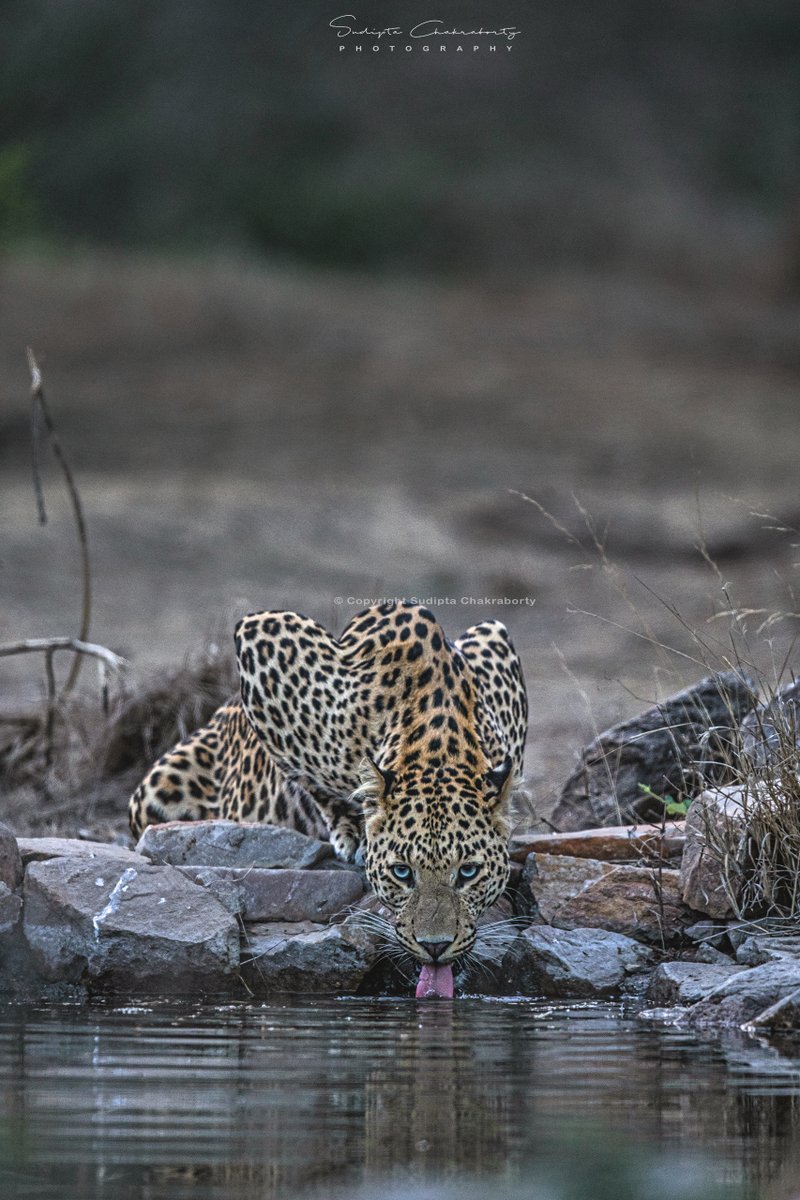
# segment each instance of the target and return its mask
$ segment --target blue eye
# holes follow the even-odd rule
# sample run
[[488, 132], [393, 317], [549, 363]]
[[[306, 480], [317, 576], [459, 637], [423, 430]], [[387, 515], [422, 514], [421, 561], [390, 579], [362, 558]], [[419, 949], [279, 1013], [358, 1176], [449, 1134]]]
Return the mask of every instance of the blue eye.
[[459, 881], [468, 881], [474, 879], [477, 875], [480, 869], [480, 865], [475, 863], [465, 863], [459, 868], [458, 875]]
[[407, 864], [394, 864], [389, 868], [392, 874], [399, 882], [410, 882], [414, 876], [412, 870]]

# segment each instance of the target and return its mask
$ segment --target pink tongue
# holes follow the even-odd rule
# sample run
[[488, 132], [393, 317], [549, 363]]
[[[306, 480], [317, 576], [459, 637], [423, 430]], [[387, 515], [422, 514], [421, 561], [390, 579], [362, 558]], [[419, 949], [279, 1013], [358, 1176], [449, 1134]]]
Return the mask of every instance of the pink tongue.
[[451, 965], [422, 965], [416, 990], [416, 998], [424, 998], [437, 997], [451, 999], [454, 993], [453, 971]]

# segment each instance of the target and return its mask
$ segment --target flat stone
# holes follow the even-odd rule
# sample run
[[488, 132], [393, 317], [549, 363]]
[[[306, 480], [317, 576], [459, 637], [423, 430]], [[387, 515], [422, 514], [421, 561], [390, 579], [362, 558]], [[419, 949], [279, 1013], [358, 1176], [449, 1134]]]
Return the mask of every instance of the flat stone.
[[753, 932], [747, 936], [737, 938], [735, 954], [736, 961], [747, 966], [757, 966], [769, 962], [791, 959], [800, 959], [800, 938], [787, 934], [772, 934]]
[[526, 860], [523, 869], [521, 885], [524, 896], [530, 894], [533, 900], [535, 913], [547, 924], [552, 924], [564, 905], [582, 892], [612, 869], [607, 863], [585, 858], [578, 859], [557, 855], [530, 854]]
[[780, 1032], [789, 1032], [796, 1033], [800, 1028], [800, 988], [769, 1007], [752, 1019], [748, 1026], [756, 1030], [765, 1029], [775, 1033]]
[[302, 869], [312, 868], [325, 859], [332, 858], [334, 851], [329, 843], [317, 841], [291, 829], [265, 824], [250, 824], [224, 820], [174, 822], [148, 826], [137, 844], [137, 851], [155, 862], [175, 865], [243, 867], [255, 866], [273, 869], [293, 868]]
[[0, 881], [0, 937], [4, 937], [14, 932], [19, 923], [23, 906], [21, 897], [12, 891], [4, 882]]
[[741, 874], [737, 864], [741, 860], [746, 832], [747, 794], [739, 787], [726, 786], [705, 791], [691, 803], [686, 820], [686, 841], [680, 868], [680, 889], [684, 902], [696, 911], [715, 918], [723, 918], [732, 915], [741, 880]]
[[793, 993], [800, 988], [800, 960], [787, 958], [740, 971], [719, 986], [708, 996], [691, 1007], [685, 1017], [686, 1022], [694, 1027], [710, 1029], [716, 1028], [739, 1027], [750, 1022], [761, 1013]]
[[228, 987], [239, 962], [239, 936], [237, 920], [208, 892], [187, 880], [178, 870], [139, 861], [135, 867], [112, 855], [91, 858], [76, 856], [31, 863], [25, 874], [23, 932], [38, 968], [45, 979], [78, 983], [135, 994], [205, 994]]
[[353, 872], [326, 871], [321, 869], [309, 870], [186, 866], [178, 868], [186, 877], [208, 889], [232, 911], [241, 914], [245, 921], [325, 921], [343, 912], [363, 896], [364, 887], [360, 874]]
[[348, 921], [340, 925], [296, 931], [292, 927], [268, 925], [249, 927], [242, 953], [242, 977], [256, 996], [285, 993], [353, 995], [358, 992], [380, 956], [380, 940], [377, 935], [354, 922]]
[[510, 853], [512, 860], [523, 862], [529, 853], [559, 855], [612, 862], [635, 861], [645, 858], [667, 859], [680, 857], [685, 839], [683, 821], [670, 821], [666, 828], [653, 824], [626, 825], [547, 834], [527, 832], [516, 833], [510, 843]]
[[550, 820], [560, 831], [575, 831], [593, 827], [658, 820], [663, 816], [663, 805], [654, 797], [683, 794], [687, 779], [696, 775], [698, 762], [705, 764], [706, 779], [711, 782], [719, 778], [742, 717], [755, 705], [755, 686], [735, 672], [724, 672], [705, 679], [635, 717], [604, 732], [583, 750], [580, 763], [566, 782]]
[[679, 871], [670, 869], [616, 865], [562, 904], [554, 914], [550, 923], [564, 929], [595, 927], [623, 934], [629, 937], [665, 946], [683, 938], [683, 928], [695, 921], [696, 915], [683, 904], [679, 889]]
[[21, 858], [17, 840], [12, 831], [5, 824], [0, 824], [0, 882], [6, 886], [12, 892], [18, 888], [22, 880], [23, 870]]
[[648, 1000], [659, 1005], [670, 1006], [686, 1006], [694, 1004], [704, 999], [731, 976], [746, 969], [729, 961], [725, 964], [716, 963], [712, 964], [682, 961], [661, 963], [653, 973], [647, 991]]
[[600, 998], [614, 995], [634, 976], [646, 968], [651, 961], [651, 952], [639, 943], [622, 935], [595, 929], [560, 930], [542, 926], [531, 926], [519, 935], [504, 958], [499, 973], [499, 982], [504, 994], [518, 994], [570, 998]]
[[121, 862], [132, 865], [142, 864], [142, 857], [130, 849], [111, 843], [104, 843], [72, 838], [43, 837], [41, 838], [19, 838], [18, 843], [22, 862], [26, 867], [29, 863], [67, 857], [95, 858], [99, 856], [106, 858], [112, 857]]

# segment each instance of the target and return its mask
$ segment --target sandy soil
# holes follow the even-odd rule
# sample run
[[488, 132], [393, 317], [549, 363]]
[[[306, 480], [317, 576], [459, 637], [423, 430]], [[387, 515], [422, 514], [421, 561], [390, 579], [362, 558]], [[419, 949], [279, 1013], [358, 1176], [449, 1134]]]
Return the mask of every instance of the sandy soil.
[[[50, 524], [38, 529], [29, 475], [26, 343], [39, 354], [52, 410], [76, 468], [89, 523], [95, 583], [93, 637], [130, 657], [135, 672], [181, 659], [207, 640], [226, 645], [234, 619], [246, 609], [296, 607], [336, 629], [373, 596], [420, 597], [435, 607], [453, 634], [491, 612], [507, 621], [525, 664], [532, 711], [528, 763], [533, 793], [542, 805], [557, 790], [591, 732], [695, 679], [732, 654], [729, 618], [709, 619], [729, 606], [794, 613], [800, 534], [797, 309], [764, 297], [692, 293], [635, 279], [564, 275], [534, 280], [525, 290], [297, 273], [236, 263], [189, 264], [97, 256], [69, 260], [6, 260], [0, 279], [0, 454], [3, 513], [0, 640], [75, 632], [79, 600], [76, 543], [56, 468], [46, 469]], [[770, 679], [791, 647], [798, 619], [786, 618], [761, 634], [758, 613], [746, 619], [748, 646], [738, 645]], [[28, 659], [0, 664], [1, 709], [37, 703], [42, 688], [38, 668]], [[513, 492], [528, 493], [554, 514], [557, 526]], [[718, 566], [716, 574], [695, 547], [702, 540]]]

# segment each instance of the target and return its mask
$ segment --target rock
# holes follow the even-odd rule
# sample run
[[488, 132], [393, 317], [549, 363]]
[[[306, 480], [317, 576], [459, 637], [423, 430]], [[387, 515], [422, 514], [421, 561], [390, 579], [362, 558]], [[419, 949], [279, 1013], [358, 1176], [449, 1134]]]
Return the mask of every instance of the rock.
[[23, 933], [39, 970], [45, 979], [89, 984], [96, 988], [109, 988], [130, 994], [145, 993], [202, 994], [228, 987], [239, 962], [239, 934], [236, 920], [210, 893], [190, 882], [177, 870], [141, 862], [130, 867], [113, 855], [90, 858], [75, 856], [34, 863], [25, 871]]
[[647, 991], [647, 999], [656, 1004], [665, 1006], [682, 1005], [692, 1005], [705, 998], [716, 988], [733, 975], [746, 969], [732, 963], [729, 959], [727, 964], [710, 964], [691, 962], [671, 962], [661, 963], [653, 973]]
[[240, 913], [245, 921], [325, 921], [341, 913], [363, 896], [364, 886], [359, 873], [321, 870], [308, 870], [185, 866], [178, 868], [186, 877], [208, 889], [232, 912]]
[[686, 1022], [694, 1027], [710, 1029], [714, 1028], [739, 1027], [751, 1021], [759, 1014], [800, 988], [800, 960], [786, 958], [742, 971], [732, 975], [708, 996], [691, 1007], [686, 1014]]
[[142, 857], [131, 850], [112, 843], [96, 842], [74, 838], [42, 837], [44, 838], [19, 838], [18, 843], [22, 862], [26, 867], [29, 863], [65, 857], [95, 858], [99, 856], [106, 858], [111, 857], [128, 865], [142, 865]]
[[762, 944], [760, 939], [752, 936], [745, 939], [736, 949], [735, 956], [737, 963], [750, 967], [758, 966], [770, 961], [774, 961], [777, 956], [773, 954]]
[[699, 963], [716, 964], [720, 963], [725, 964], [730, 964], [734, 961], [729, 954], [717, 949], [713, 946], [707, 943], [703, 943], [692, 953], [692, 960]]
[[504, 958], [500, 971], [499, 984], [504, 990], [502, 994], [520, 994], [572, 998], [598, 998], [613, 995], [637, 973], [647, 967], [651, 960], [651, 953], [640, 944], [622, 935], [595, 929], [576, 929], [568, 931], [539, 926], [531, 926], [519, 935]]
[[665, 945], [682, 940], [684, 928], [695, 920], [696, 915], [683, 904], [679, 890], [679, 871], [622, 865], [611, 869], [561, 906], [551, 923], [561, 928], [597, 927], [640, 940]]
[[18, 888], [22, 880], [23, 871], [21, 858], [16, 837], [7, 826], [0, 824], [0, 882], [13, 892]]
[[741, 725], [742, 739], [742, 751], [757, 768], [784, 763], [800, 749], [800, 678], [778, 691], [769, 703], [760, 705], [746, 716]]
[[242, 952], [242, 976], [256, 997], [278, 993], [328, 993], [351, 995], [358, 992], [381, 954], [379, 936], [355, 922], [347, 921], [341, 925], [326, 927], [307, 925], [301, 928], [284, 924], [251, 925], [246, 932], [246, 942]]
[[510, 841], [510, 854], [513, 861], [524, 862], [529, 853], [560, 855], [611, 862], [624, 861], [640, 861], [647, 858], [667, 859], [680, 857], [685, 839], [682, 821], [671, 821], [665, 829], [655, 825], [628, 825], [583, 830], [572, 832], [542, 834], [529, 832], [516, 833]]
[[679, 892], [679, 875], [677, 870], [600, 862], [589, 859], [572, 859], [560, 856], [535, 854], [527, 858], [523, 873], [524, 882], [532, 897], [539, 917], [549, 924], [566, 929], [596, 927], [627, 935], [634, 938], [664, 944], [681, 937], [684, 927], [696, 918], [683, 904]]
[[511, 946], [519, 935], [518, 931], [509, 937], [508, 941], [503, 940], [500, 944], [493, 942], [485, 944], [477, 943], [468, 960], [458, 971], [455, 977], [455, 988], [458, 995], [489, 995], [507, 994], [507, 988], [503, 981], [503, 966]]
[[685, 794], [688, 782], [696, 779], [703, 763], [702, 773], [709, 782], [718, 779], [740, 721], [755, 703], [755, 685], [731, 671], [712, 676], [639, 715], [606, 731], [582, 751], [581, 762], [565, 784], [551, 819], [560, 831], [576, 831], [592, 827], [661, 819], [664, 813], [660, 802], [641, 790], [644, 785], [657, 795]]
[[245, 867], [255, 866], [272, 869], [304, 869], [314, 867], [323, 860], [333, 857], [333, 850], [329, 843], [320, 842], [293, 830], [266, 824], [247, 824], [226, 820], [174, 822], [147, 827], [136, 848], [139, 853], [156, 862], [174, 865]]
[[718, 950], [730, 949], [730, 941], [727, 928], [723, 923], [707, 920], [702, 920], [684, 928], [684, 934], [688, 939], [703, 946], [710, 946]]
[[797, 1032], [800, 1027], [800, 988], [775, 1003], [753, 1018], [748, 1026], [756, 1030], [766, 1029], [772, 1032]]
[[[789, 934], [760, 933], [755, 932], [743, 937], [736, 937], [735, 960], [748, 966], [757, 966], [767, 962], [781, 961], [787, 959], [800, 959], [800, 937]], [[739, 930], [739, 935], [744, 931]]]
[[547, 924], [552, 924], [565, 903], [580, 893], [612, 869], [609, 864], [589, 859], [575, 859], [564, 856], [531, 854], [524, 863], [521, 885], [524, 894], [532, 898], [532, 911]]
[[707, 790], [695, 799], [688, 810], [686, 822], [686, 842], [680, 868], [680, 887], [683, 900], [691, 908], [715, 918], [727, 917], [734, 912], [734, 903], [741, 881], [741, 874], [738, 864], [743, 858], [747, 820], [747, 796], [743, 788], [730, 786]]
[[0, 881], [0, 938], [13, 933], [18, 926], [22, 910], [22, 898], [13, 892], [4, 882]]

